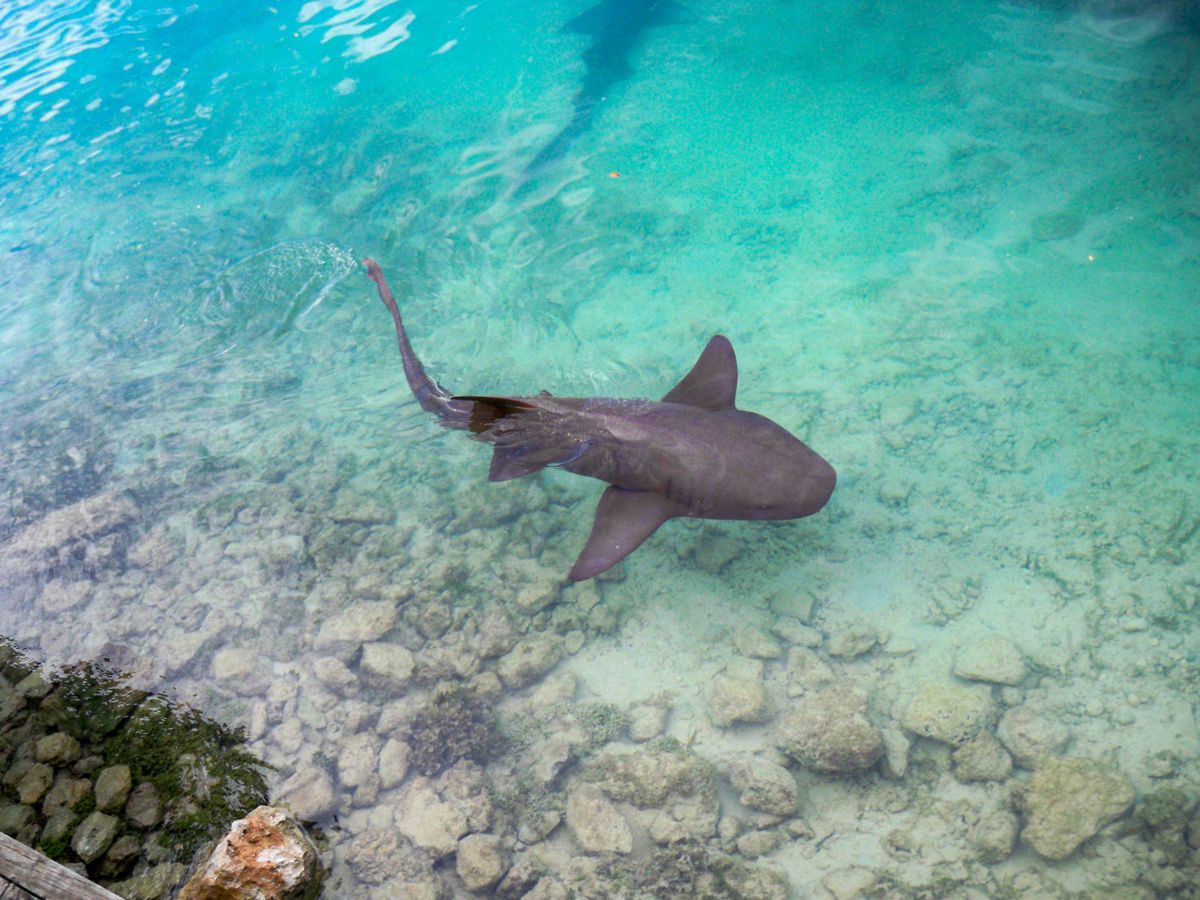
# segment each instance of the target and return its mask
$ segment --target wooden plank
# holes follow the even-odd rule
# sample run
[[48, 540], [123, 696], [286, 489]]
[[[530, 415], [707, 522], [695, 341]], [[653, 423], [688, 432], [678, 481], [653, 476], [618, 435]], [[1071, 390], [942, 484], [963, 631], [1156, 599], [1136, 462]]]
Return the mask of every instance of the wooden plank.
[[35, 896], [31, 894], [12, 882], [0, 877], [0, 900], [39, 900]]
[[[74, 900], [121, 900], [118, 896], [8, 836], [0, 832], [0, 879], [6, 880], [25, 890], [29, 896], [50, 900], [68, 897]], [[0, 894], [4, 900], [8, 900], [9, 894]], [[14, 893], [13, 898], [22, 896]]]

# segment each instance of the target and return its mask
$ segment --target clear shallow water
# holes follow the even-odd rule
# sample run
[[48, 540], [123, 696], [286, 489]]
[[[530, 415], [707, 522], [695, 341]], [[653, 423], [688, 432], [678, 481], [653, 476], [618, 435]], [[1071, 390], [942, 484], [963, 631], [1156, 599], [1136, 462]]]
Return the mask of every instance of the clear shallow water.
[[[569, 119], [588, 39], [561, 29], [583, 5], [335, 3], [170, 8], [127, 3], [6, 5], [0, 19], [0, 538], [12, 542], [49, 512], [103, 491], [132, 491], [139, 512], [101, 564], [67, 567], [65, 578], [95, 584], [89, 600], [57, 613], [42, 591], [52, 571], [12, 573], [0, 629], [47, 659], [83, 658], [112, 641], [135, 647], [150, 681], [232, 719], [256, 717], [255, 744], [282, 772], [338, 753], [346, 727], [330, 709], [339, 690], [314, 675], [321, 625], [390, 584], [408, 609], [388, 637], [419, 652], [415, 697], [448, 674], [429, 658], [493, 604], [509, 609], [523, 584], [562, 577], [586, 534], [596, 487], [556, 473], [524, 485], [486, 486], [486, 451], [432, 426], [404, 393], [388, 323], [355, 261], [376, 255], [398, 288], [415, 343], [432, 373], [455, 390], [661, 396], [687, 368], [711, 332], [727, 333], [740, 354], [740, 403], [788, 426], [834, 463], [842, 480], [827, 512], [798, 524], [669, 526], [627, 563], [627, 578], [594, 589], [627, 619], [618, 642], [561, 618], [528, 627], [585, 635], [566, 660], [591, 695], [624, 703], [670, 686], [678, 695], [672, 733], [699, 732], [718, 759], [729, 735], [706, 721], [702, 693], [741, 619], [770, 628], [769, 597], [812, 592], [826, 634], [866, 620], [920, 652], [845, 664], [839, 676], [871, 684], [882, 717], [899, 716], [911, 678], [946, 676], [954, 647], [982, 629], [1010, 636], [1043, 675], [1030, 696], [1060, 718], [1096, 699], [1103, 713], [1073, 722], [1077, 747], [1115, 756], [1135, 782], [1145, 759], [1167, 748], [1183, 760], [1177, 778], [1197, 778], [1195, 726], [1171, 725], [1195, 699], [1195, 659], [1197, 392], [1200, 382], [1198, 79], [1187, 9], [1047, 4], [694, 4], [633, 42], [628, 72], [560, 162], [526, 181], [524, 167]], [[337, 809], [348, 842], [396, 805], [387, 789], [371, 800], [342, 791]], [[227, 648], [252, 650], [263, 678], [245, 691], [215, 677], [212, 656]], [[150, 534], [176, 548], [159, 564], [132, 564], [126, 551]], [[375, 710], [406, 694], [341, 688]], [[268, 544], [298, 535], [303, 549], [272, 564]], [[452, 608], [449, 631], [425, 626], [420, 609]], [[180, 666], [181, 635], [199, 629], [206, 638]], [[1108, 727], [1128, 691], [1138, 720]], [[266, 698], [266, 681], [293, 684], [288, 700]], [[840, 864], [835, 854], [805, 863], [815, 873]], [[1158, 623], [1143, 632], [1121, 629], [1130, 617]], [[277, 731], [302, 721], [299, 745]], [[386, 512], [354, 516], [368, 497]], [[619, 647], [658, 647], [626, 659]]]

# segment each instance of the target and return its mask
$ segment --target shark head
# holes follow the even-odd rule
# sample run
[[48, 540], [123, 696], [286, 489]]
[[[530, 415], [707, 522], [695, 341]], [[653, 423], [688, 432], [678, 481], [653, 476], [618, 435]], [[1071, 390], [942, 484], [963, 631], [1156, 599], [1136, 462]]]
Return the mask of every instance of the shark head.
[[829, 500], [836, 485], [836, 471], [826, 460], [783, 428], [765, 417], [742, 410], [739, 414], [745, 432], [752, 432], [757, 451], [752, 459], [746, 460], [746, 471], [735, 473], [735, 477], [726, 481], [729, 489], [721, 499], [723, 517], [756, 520], [783, 520], [805, 517], [818, 512]]

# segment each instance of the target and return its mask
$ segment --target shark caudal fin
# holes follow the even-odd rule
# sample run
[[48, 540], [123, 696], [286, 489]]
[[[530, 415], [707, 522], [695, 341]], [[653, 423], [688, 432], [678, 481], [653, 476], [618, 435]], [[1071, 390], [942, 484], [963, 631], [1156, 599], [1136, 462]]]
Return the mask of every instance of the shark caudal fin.
[[580, 459], [590, 446], [572, 433], [561, 415], [540, 406], [530, 399], [492, 396], [454, 396], [454, 403], [469, 403], [468, 426], [477, 439], [495, 445], [488, 478], [493, 482], [509, 480], [527, 475], [549, 466], [564, 466]]

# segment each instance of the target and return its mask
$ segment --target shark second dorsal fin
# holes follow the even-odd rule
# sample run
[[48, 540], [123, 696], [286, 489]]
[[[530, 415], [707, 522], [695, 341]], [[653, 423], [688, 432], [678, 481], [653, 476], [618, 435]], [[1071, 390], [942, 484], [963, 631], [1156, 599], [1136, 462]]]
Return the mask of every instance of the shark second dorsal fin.
[[686, 514], [686, 510], [659, 494], [651, 492], [632, 491], [610, 485], [601, 496], [590, 537], [568, 576], [573, 581], [586, 580], [606, 571], [629, 555], [661, 525], [672, 517]]
[[663, 401], [696, 407], [712, 411], [733, 409], [735, 405], [738, 375], [736, 358], [732, 345], [724, 335], [715, 335], [710, 340], [691, 370], [673, 389], [664, 396]]

